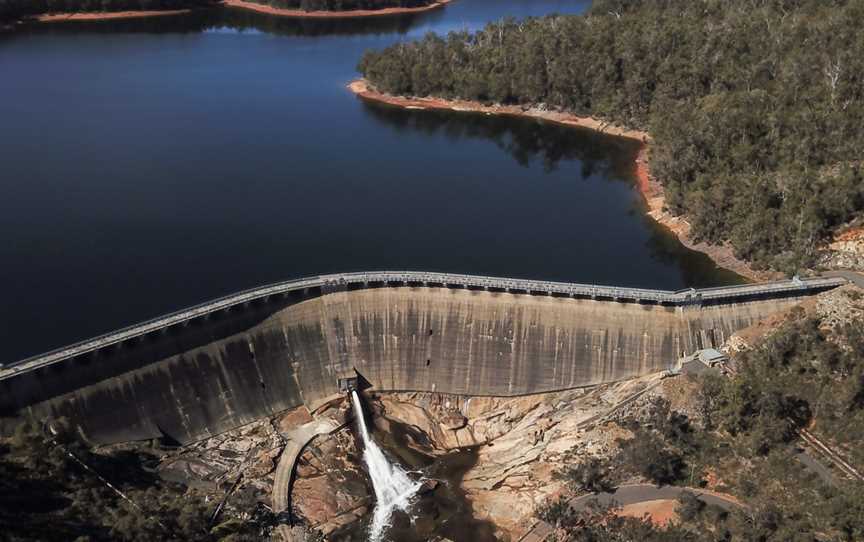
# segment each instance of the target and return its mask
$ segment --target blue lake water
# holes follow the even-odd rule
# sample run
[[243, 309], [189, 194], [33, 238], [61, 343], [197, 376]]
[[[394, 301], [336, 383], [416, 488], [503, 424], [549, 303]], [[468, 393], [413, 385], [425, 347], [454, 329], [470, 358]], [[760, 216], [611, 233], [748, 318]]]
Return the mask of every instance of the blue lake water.
[[0, 296], [0, 361], [10, 361], [237, 290], [284, 279], [338, 271], [385, 269], [432, 270], [672, 289], [734, 281], [735, 276], [718, 270], [705, 256], [687, 250], [645, 217], [633, 181], [634, 143], [530, 120], [453, 113], [410, 111], [365, 104], [346, 90], [363, 51], [435, 32], [477, 28], [502, 17], [582, 12], [591, 2], [536, 0], [458, 0], [440, 10], [417, 15], [360, 20], [294, 21], [221, 8], [172, 18], [30, 26], [0, 36]]

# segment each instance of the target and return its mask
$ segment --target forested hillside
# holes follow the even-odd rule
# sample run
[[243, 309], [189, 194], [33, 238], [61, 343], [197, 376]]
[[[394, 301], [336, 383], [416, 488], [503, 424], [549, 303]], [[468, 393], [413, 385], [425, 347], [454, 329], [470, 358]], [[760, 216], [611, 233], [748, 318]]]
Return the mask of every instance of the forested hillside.
[[[864, 463], [860, 444], [864, 431], [864, 323], [857, 316], [864, 307], [864, 297], [858, 289], [838, 290], [822, 297], [823, 312], [790, 311], [785, 321], [736, 357], [738, 372], [728, 377], [713, 372], [677, 377], [685, 381], [669, 397], [679, 406], [677, 411], [667, 398], [655, 398], [618, 422], [631, 432], [613, 455], [579, 456], [559, 474], [571, 492], [561, 500], [553, 500], [538, 509], [538, 516], [561, 527], [556, 542], [637, 540], [649, 542], [730, 542], [757, 541], [764, 542], [817, 541], [855, 542], [864, 540], [864, 486], [857, 480], [847, 478], [838, 470], [819, 471], [813, 464], [831, 464], [813, 449], [802, 455], [797, 430], [807, 428], [859, 469]], [[679, 522], [659, 528], [642, 521], [574, 512], [561, 504], [573, 495], [606, 491], [635, 479], [642, 481], [696, 487], [708, 487], [734, 496], [745, 506], [727, 511], [690, 499], [681, 499], [677, 508]], [[832, 322], [831, 314], [844, 317]]]
[[215, 0], [0, 0], [0, 21], [47, 13], [72, 12], [90, 12], [140, 10], [170, 10], [204, 6], [213, 4]]
[[864, 112], [864, 44], [859, 28], [864, 18], [864, 0], [596, 0], [588, 15], [500, 21], [476, 33], [458, 32], [445, 37], [430, 35], [416, 42], [395, 45], [380, 52], [367, 52], [358, 68], [379, 89], [393, 94], [452, 97], [488, 102], [534, 104], [602, 117], [628, 126], [648, 129], [655, 140], [650, 157], [653, 174], [664, 184], [669, 210], [689, 215], [697, 237], [715, 243], [730, 240], [739, 256], [757, 264], [792, 272], [815, 261], [816, 249], [836, 229], [864, 211], [864, 179], [861, 168]]
[[219, 503], [184, 485], [163, 480], [152, 467], [159, 459], [143, 442], [134, 449], [95, 453], [77, 440], [73, 432], [64, 431], [61, 419], [55, 426], [61, 429], [58, 435], [50, 437], [45, 427], [29, 422], [20, 424], [13, 434], [0, 438], [0, 540], [11, 542], [26, 541], [67, 541], [86, 542], [109, 541], [218, 541], [245, 542], [266, 539], [263, 535], [274, 523], [274, 515], [255, 503], [240, 503], [245, 513], [236, 514], [223, 507], [218, 517], [213, 514]]

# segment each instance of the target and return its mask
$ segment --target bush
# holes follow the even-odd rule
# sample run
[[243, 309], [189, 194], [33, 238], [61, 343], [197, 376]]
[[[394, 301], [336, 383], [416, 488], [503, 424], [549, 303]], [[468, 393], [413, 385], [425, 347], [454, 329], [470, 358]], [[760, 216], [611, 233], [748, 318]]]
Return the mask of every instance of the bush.
[[614, 486], [608, 479], [608, 469], [604, 462], [597, 458], [590, 458], [579, 463], [574, 467], [570, 467], [557, 475], [567, 481], [568, 485], [577, 490], [598, 493], [611, 490]]
[[621, 456], [624, 463], [632, 467], [640, 474], [658, 485], [670, 484], [682, 479], [685, 467], [683, 457], [678, 452], [668, 449], [657, 435], [648, 431], [638, 430], [633, 438], [622, 443]]

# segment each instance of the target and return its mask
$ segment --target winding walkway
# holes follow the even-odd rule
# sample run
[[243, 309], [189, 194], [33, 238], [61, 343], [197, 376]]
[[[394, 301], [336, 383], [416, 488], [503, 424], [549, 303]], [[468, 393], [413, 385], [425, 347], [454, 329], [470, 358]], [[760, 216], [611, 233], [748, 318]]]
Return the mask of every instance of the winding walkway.
[[[606, 492], [585, 495], [572, 499], [569, 504], [574, 511], [579, 512], [586, 509], [591, 502], [595, 500], [604, 505], [616, 504], [622, 506], [658, 500], [674, 500], [685, 494], [691, 494], [708, 505], [715, 505], [727, 511], [744, 506], [732, 497], [700, 489], [675, 486], [664, 486], [660, 487], [646, 484], [635, 484], [619, 487], [615, 492]], [[541, 542], [554, 531], [554, 527], [545, 521], [538, 521], [518, 542]]]
[[570, 506], [577, 512], [585, 509], [592, 500], [596, 500], [602, 504], [606, 505], [614, 503], [624, 506], [655, 500], [674, 500], [687, 493], [691, 494], [707, 504], [718, 506], [727, 511], [742, 506], [742, 504], [730, 496], [725, 496], [721, 494], [700, 489], [675, 486], [665, 486], [659, 487], [648, 484], [636, 484], [619, 487], [615, 492], [604, 492], [597, 494], [591, 494], [578, 497], [570, 501]]
[[[295, 428], [287, 432], [286, 436], [288, 441], [280, 456], [279, 462], [276, 469], [272, 495], [272, 511], [278, 515], [283, 512], [290, 511], [290, 491], [295, 470], [295, 465], [298, 458], [307, 445], [318, 436], [332, 433], [343, 426], [329, 418], [321, 418]], [[281, 525], [276, 529], [283, 540], [291, 540], [290, 530], [286, 525]]]
[[864, 274], [859, 272], [839, 270], [837, 271], [829, 271], [821, 273], [823, 277], [836, 278], [842, 278], [854, 284], [858, 287], [864, 289]]

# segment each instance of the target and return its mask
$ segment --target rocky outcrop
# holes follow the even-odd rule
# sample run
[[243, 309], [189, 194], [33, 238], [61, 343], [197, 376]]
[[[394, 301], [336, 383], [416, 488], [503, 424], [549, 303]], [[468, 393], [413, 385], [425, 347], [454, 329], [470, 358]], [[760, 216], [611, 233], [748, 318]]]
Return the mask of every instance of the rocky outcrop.
[[419, 431], [423, 438], [417, 440], [410, 432], [408, 445], [424, 453], [438, 455], [457, 449], [487, 444], [511, 431], [541, 400], [542, 395], [538, 395], [512, 399], [484, 397], [466, 397], [435, 393], [389, 393], [378, 396], [383, 416], [410, 426]]
[[822, 255], [819, 262], [821, 266], [833, 269], [864, 270], [864, 226], [858, 226], [856, 227], [851, 227], [835, 236], [833, 241], [829, 245]]
[[389, 393], [377, 395], [375, 402], [383, 418], [411, 426], [408, 445], [428, 454], [441, 455], [457, 448], [479, 446], [477, 462], [463, 475], [462, 488], [472, 503], [476, 517], [494, 522], [501, 540], [518, 540], [533, 524], [533, 511], [538, 504], [561, 491], [562, 483], [554, 478], [554, 473], [578, 457], [610, 454], [617, 448], [616, 440], [629, 434], [615, 423], [604, 423], [605, 415], [620, 402], [656, 382], [661, 376], [654, 375], [626, 382], [596, 387], [513, 398], [465, 397], [433, 393]]
[[804, 301], [800, 304], [761, 320], [753, 325], [738, 331], [727, 340], [721, 349], [732, 354], [749, 349], [763, 340], [778, 328], [794, 313], [805, 313], [818, 319], [822, 328], [826, 330], [832, 330], [864, 318], [864, 290], [854, 285], [850, 284], [820, 294], [814, 298]]
[[[205, 493], [215, 500], [226, 498], [226, 508], [249, 515], [256, 506], [273, 507], [271, 500], [279, 458], [296, 435], [297, 428], [314, 420], [305, 407], [299, 407], [164, 454], [156, 469], [163, 478], [184, 483]], [[285, 516], [280, 520], [279, 533], [284, 540], [303, 540], [316, 531], [328, 534], [354, 522], [365, 515], [372, 498], [361, 465], [360, 457], [350, 430], [346, 427], [336, 433], [317, 437], [298, 458], [292, 500], [291, 520], [302, 524], [292, 529]], [[318, 417], [331, 417], [344, 423], [346, 411], [342, 400], [326, 405], [325, 411], [316, 413]]]
[[234, 491], [250, 493], [260, 502], [269, 503], [269, 495], [277, 460], [286, 441], [277, 429], [278, 417], [274, 419], [266, 418], [183, 448], [162, 458], [158, 470], [163, 478], [179, 481], [206, 491], [212, 491], [219, 498], [237, 482]]
[[361, 457], [354, 438], [349, 429], [345, 428], [339, 432], [314, 440], [298, 458], [292, 494], [293, 512], [308, 526], [326, 535], [355, 522], [367, 513], [373, 500], [371, 489], [367, 484], [366, 476], [362, 469]]
[[861, 321], [864, 317], [864, 290], [850, 285], [828, 292], [817, 297], [815, 305], [815, 313], [824, 328], [834, 329], [850, 324], [855, 321]]

